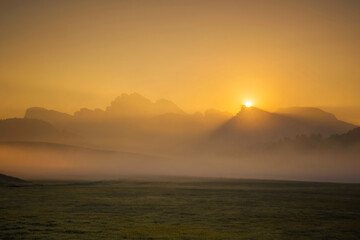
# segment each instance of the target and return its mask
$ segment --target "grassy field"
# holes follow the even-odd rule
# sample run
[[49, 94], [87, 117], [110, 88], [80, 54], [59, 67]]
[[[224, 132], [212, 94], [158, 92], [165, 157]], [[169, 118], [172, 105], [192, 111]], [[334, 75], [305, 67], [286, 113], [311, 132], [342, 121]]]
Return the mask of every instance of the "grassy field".
[[360, 184], [342, 184], [244, 180], [198, 179], [138, 179], [101, 182], [46, 182], [38, 181], [29, 186], [15, 187], [0, 187], [0, 239], [325, 239], [360, 239]]

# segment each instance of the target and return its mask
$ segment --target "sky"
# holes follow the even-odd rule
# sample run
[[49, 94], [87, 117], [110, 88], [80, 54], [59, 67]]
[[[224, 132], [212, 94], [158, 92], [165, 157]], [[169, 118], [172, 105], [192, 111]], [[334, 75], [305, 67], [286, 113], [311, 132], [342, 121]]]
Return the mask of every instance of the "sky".
[[0, 118], [22, 117], [27, 107], [39, 106], [64, 112], [71, 113], [83, 107], [104, 109], [115, 97], [125, 93], [137, 92], [153, 100], [165, 98], [173, 101], [188, 113], [213, 108], [236, 113], [245, 101], [252, 101], [255, 106], [271, 111], [281, 107], [300, 106], [313, 106], [331, 110], [341, 119], [360, 124], [360, 1], [352, 0], [208, 0], [133, 0], [129, 1], [93, 0], [35, 0], [0, 0]]

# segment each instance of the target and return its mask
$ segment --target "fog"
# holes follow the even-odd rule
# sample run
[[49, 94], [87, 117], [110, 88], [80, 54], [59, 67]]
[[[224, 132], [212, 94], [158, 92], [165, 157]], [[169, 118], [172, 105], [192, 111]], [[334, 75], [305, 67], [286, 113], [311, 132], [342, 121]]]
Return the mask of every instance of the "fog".
[[187, 114], [172, 102], [165, 100], [153, 102], [138, 94], [124, 94], [117, 98], [104, 110], [81, 109], [72, 115], [42, 108], [31, 108], [26, 111], [25, 118], [0, 120], [0, 172], [28, 179], [117, 179], [128, 176], [138, 176], [145, 175], [244, 178], [296, 180], [358, 182], [360, 178], [359, 156], [360, 152], [360, 127], [338, 120], [335, 115], [316, 108], [294, 108], [282, 109], [277, 112], [269, 112], [253, 107], [242, 107], [240, 112], [234, 115], [215, 110], [209, 110], [203, 113]]
[[306, 152], [299, 152], [295, 150], [285, 150], [259, 153], [249, 152], [240, 154], [236, 157], [227, 157], [210, 154], [187, 155], [167, 158], [147, 155], [105, 151], [99, 151], [62, 145], [36, 143], [36, 144], [10, 144], [1, 144], [0, 151], [0, 172], [9, 174], [26, 179], [70, 179], [97, 180], [112, 180], [126, 177], [147, 176], [182, 176], [205, 177], [243, 178], [266, 179], [299, 180], [315, 181], [360, 182], [360, 163], [358, 159], [360, 151], [356, 150], [337, 150]]

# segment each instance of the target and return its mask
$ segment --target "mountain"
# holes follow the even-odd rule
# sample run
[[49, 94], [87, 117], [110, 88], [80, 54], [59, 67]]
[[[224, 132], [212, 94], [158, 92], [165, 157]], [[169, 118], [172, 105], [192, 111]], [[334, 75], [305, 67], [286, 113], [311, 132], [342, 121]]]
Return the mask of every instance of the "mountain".
[[344, 122], [337, 119], [334, 114], [329, 113], [317, 108], [305, 107], [293, 107], [291, 108], [283, 108], [278, 110], [277, 113], [287, 116], [295, 118], [300, 119], [313, 125], [313, 126], [317, 125], [317, 127], [323, 129], [319, 133], [326, 135], [330, 135], [325, 132], [327, 128], [330, 134], [339, 133], [343, 133], [348, 131], [356, 127], [355, 125]]
[[81, 108], [80, 110], [75, 112], [74, 115], [74, 119], [85, 120], [87, 119], [98, 120], [102, 118], [104, 118], [105, 114], [104, 110], [98, 109], [91, 110], [87, 108]]
[[72, 116], [68, 114], [52, 110], [48, 110], [44, 108], [38, 107], [31, 107], [26, 110], [24, 119], [25, 118], [33, 119], [37, 119], [45, 121], [51, 123], [55, 125], [70, 121], [72, 118]]
[[35, 141], [58, 142], [73, 142], [78, 140], [76, 136], [67, 132], [57, 130], [54, 126], [44, 121], [35, 119], [22, 119], [14, 118], [12, 119], [8, 119], [0, 120], [0, 141]]
[[206, 141], [215, 148], [231, 150], [258, 145], [265, 144], [270, 142], [277, 141], [285, 137], [293, 137], [297, 135], [303, 135], [320, 134], [324, 136], [328, 136], [332, 134], [337, 134], [346, 132], [356, 127], [354, 125], [337, 120], [335, 116], [319, 109], [311, 108], [298, 108], [284, 109], [276, 113], [272, 113], [253, 107], [242, 106], [241, 111], [235, 116], [229, 120], [213, 132]]
[[214, 110], [209, 110], [204, 113], [187, 114], [171, 101], [163, 99], [154, 102], [136, 93], [131, 94], [123, 94], [115, 99], [105, 110], [98, 109], [92, 110], [83, 108], [71, 115], [65, 114], [55, 111], [42, 108], [31, 108], [26, 111], [25, 118], [31, 118], [46, 121], [55, 126], [56, 128], [77, 134], [87, 141], [88, 144], [102, 148], [106, 148], [124, 151], [153, 153], [160, 152], [165, 152], [181, 150], [190, 145], [195, 141], [208, 132], [214, 129], [229, 119], [231, 115], [227, 113]]
[[173, 114], [185, 114], [185, 112], [174, 103], [165, 99], [161, 99], [153, 102], [138, 93], [126, 94], [124, 93], [111, 102], [110, 106], [106, 107], [105, 111], [100, 109], [91, 110], [86, 108], [82, 108], [74, 113], [74, 115], [67, 114], [56, 111], [38, 107], [34, 107], [27, 109], [24, 117], [27, 118], [37, 119], [49, 122], [57, 126], [66, 126], [71, 121], [78, 119], [85, 119], [89, 120], [105, 118], [109, 119], [123, 117], [149, 117], [172, 113]]
[[315, 121], [313, 120], [324, 122], [337, 120], [337, 119], [334, 114], [329, 113], [322, 110], [318, 108], [308, 107], [292, 107], [288, 108], [281, 108], [276, 111], [276, 112], [281, 114], [295, 117]]
[[104, 110], [98, 109], [92, 110], [83, 108], [71, 115], [41, 108], [31, 108], [26, 111], [25, 118], [32, 118], [47, 121], [59, 129], [77, 134], [87, 141], [87, 144], [98, 147], [124, 151], [158, 154], [176, 154], [180, 152], [193, 151], [197, 152], [197, 149], [204, 149], [208, 151], [219, 149], [228, 149], [232, 151], [243, 147], [258, 146], [273, 142], [286, 137], [292, 137], [303, 134], [309, 135], [314, 134], [320, 134], [325, 137], [335, 134], [341, 134], [357, 127], [353, 125], [339, 120], [332, 114], [316, 108], [303, 108], [299, 107], [280, 109], [276, 112], [269, 112], [253, 107], [242, 106], [241, 110], [236, 116], [215, 110], [209, 110], [204, 113], [187, 114], [171, 101], [163, 99], [154, 102], [137, 93], [123, 94], [118, 97]]
[[154, 116], [169, 113], [180, 114], [184, 114], [186, 113], [182, 110], [175, 104], [169, 100], [161, 99], [153, 103], [153, 102], [148, 99], [137, 93], [130, 94], [123, 94], [115, 99], [111, 104], [105, 111], [107, 115], [112, 116]]

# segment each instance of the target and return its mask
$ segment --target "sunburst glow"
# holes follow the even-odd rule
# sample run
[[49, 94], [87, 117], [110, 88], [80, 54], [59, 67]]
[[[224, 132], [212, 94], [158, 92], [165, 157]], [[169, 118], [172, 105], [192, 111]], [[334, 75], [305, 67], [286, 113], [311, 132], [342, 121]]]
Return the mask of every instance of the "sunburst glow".
[[245, 104], [246, 107], [250, 107], [253, 106], [252, 102], [250, 101], [246, 101]]

